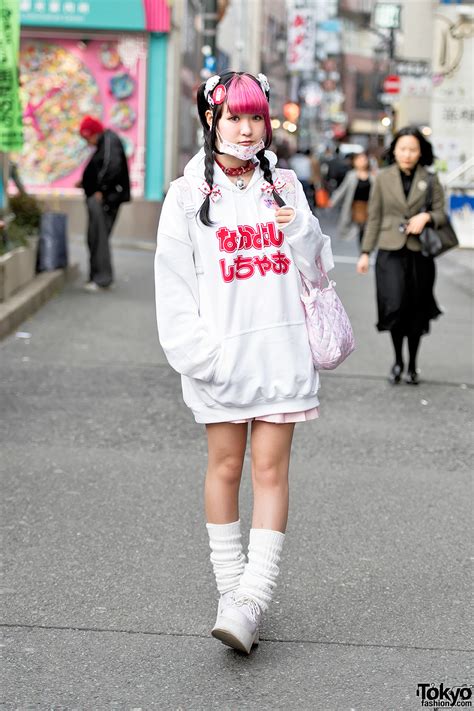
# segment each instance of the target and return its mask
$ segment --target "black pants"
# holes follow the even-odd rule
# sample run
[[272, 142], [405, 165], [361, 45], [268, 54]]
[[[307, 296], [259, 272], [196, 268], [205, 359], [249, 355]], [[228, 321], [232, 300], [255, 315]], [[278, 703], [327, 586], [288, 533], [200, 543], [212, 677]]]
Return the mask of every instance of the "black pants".
[[109, 239], [114, 224], [118, 213], [118, 209], [105, 209], [105, 205], [97, 200], [94, 196], [87, 198], [88, 222], [87, 240], [90, 256], [90, 263], [89, 280], [94, 282], [103, 288], [111, 285], [113, 281], [113, 272]]

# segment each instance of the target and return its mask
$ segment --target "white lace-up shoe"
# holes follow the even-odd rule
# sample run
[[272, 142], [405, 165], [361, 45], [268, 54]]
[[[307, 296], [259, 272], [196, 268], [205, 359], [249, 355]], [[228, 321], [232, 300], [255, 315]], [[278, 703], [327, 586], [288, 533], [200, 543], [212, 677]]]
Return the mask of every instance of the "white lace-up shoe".
[[259, 641], [259, 629], [262, 613], [260, 608], [256, 601], [248, 597], [239, 597], [238, 599], [234, 599], [227, 605], [222, 610], [217, 619], [216, 624], [212, 631], [212, 635], [221, 641], [226, 645], [243, 652], [249, 655], [253, 645], [257, 645]]
[[232, 590], [221, 595], [219, 599], [216, 623], [215, 627], [218, 625], [220, 616], [225, 609], [234, 602], [235, 594], [235, 590]]

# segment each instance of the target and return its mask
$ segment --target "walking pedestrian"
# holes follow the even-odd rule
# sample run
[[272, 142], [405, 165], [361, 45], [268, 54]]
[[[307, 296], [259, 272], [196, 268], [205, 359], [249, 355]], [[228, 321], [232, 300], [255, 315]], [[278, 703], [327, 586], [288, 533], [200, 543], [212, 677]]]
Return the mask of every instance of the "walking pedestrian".
[[309, 204], [314, 206], [314, 194], [315, 186], [319, 185], [321, 178], [319, 170], [319, 164], [317, 159], [313, 158], [312, 153], [310, 149], [304, 149], [296, 152], [289, 160], [289, 166], [295, 173], [300, 183], [302, 184], [304, 192]]
[[[276, 156], [268, 150], [272, 137], [269, 108], [269, 85], [265, 76], [231, 72], [212, 77], [198, 88], [197, 103], [204, 134], [204, 147], [186, 166], [183, 177], [172, 183], [164, 202], [159, 224], [155, 268], [157, 319], [161, 345], [172, 367], [181, 374], [184, 399], [198, 423], [204, 423], [207, 431], [208, 464], [205, 482], [205, 508], [213, 569], [219, 594], [217, 621], [211, 633], [227, 645], [248, 653], [258, 640], [260, 622], [271, 601], [276, 584], [288, 517], [288, 472], [294, 423], [318, 418], [319, 376], [313, 365], [300, 295], [299, 270], [314, 282], [320, 274], [314, 260], [320, 255], [327, 270], [333, 267], [329, 238], [323, 235], [293, 171], [276, 170]], [[238, 499], [249, 424], [251, 432], [253, 513], [247, 562], [242, 549]]]
[[121, 204], [130, 200], [130, 185], [127, 161], [121, 139], [114, 131], [105, 128], [97, 118], [86, 116], [80, 124], [80, 134], [95, 151], [84, 169], [82, 179], [76, 187], [82, 187], [85, 193], [88, 216], [87, 241], [90, 258], [89, 279], [84, 288], [91, 292], [97, 292], [110, 287], [113, 282], [113, 271], [109, 239]]
[[445, 224], [444, 201], [443, 190], [436, 176], [432, 176], [433, 184], [433, 196], [431, 212], [425, 210], [429, 177], [427, 169], [433, 162], [433, 147], [416, 127], [405, 127], [395, 135], [388, 152], [390, 166], [381, 170], [377, 177], [370, 197], [368, 222], [362, 241], [361, 253], [356, 270], [362, 274], [367, 273], [369, 266], [369, 254], [378, 246], [375, 271], [376, 277], [378, 314], [377, 330], [391, 332], [395, 358], [388, 380], [393, 384], [400, 383], [404, 368], [403, 345], [407, 338], [409, 356], [406, 382], [414, 385], [418, 384], [417, 356], [422, 335], [429, 333], [430, 322], [441, 314], [433, 293], [436, 275], [434, 259], [421, 253], [420, 235], [427, 224], [432, 223], [436, 228]]
[[331, 196], [329, 207], [341, 207], [338, 223], [338, 236], [343, 239], [347, 239], [352, 236], [355, 228], [358, 234], [360, 246], [368, 217], [368, 202], [373, 179], [371, 174], [368, 154], [363, 152], [352, 155], [352, 169], [345, 176], [342, 183]]
[[341, 154], [340, 146], [336, 146], [333, 158], [327, 162], [327, 169], [326, 180], [328, 189], [331, 194], [342, 184], [345, 176], [350, 169], [350, 166], [346, 157]]

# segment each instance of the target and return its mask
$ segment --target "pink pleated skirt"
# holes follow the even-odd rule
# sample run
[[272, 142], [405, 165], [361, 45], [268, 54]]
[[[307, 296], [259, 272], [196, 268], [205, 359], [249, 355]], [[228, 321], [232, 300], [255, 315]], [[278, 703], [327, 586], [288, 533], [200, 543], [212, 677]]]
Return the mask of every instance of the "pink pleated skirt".
[[312, 420], [319, 418], [319, 408], [317, 407], [303, 411], [288, 413], [281, 413], [264, 416], [260, 416], [253, 418], [231, 421], [232, 424], [241, 424], [250, 422], [254, 420], [259, 421], [263, 421], [277, 424], [294, 423]]

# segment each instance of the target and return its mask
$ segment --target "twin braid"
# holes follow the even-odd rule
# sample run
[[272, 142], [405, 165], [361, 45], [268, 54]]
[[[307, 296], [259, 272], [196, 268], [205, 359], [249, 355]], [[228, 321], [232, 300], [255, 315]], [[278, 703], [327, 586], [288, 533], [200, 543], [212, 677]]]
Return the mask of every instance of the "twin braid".
[[[273, 186], [273, 179], [271, 170], [269, 162], [265, 154], [265, 148], [255, 155], [259, 161], [262, 172], [263, 170], [265, 180]], [[279, 194], [273, 189], [273, 197], [275, 201], [281, 208], [285, 203]]]
[[[214, 175], [214, 158], [212, 144], [213, 146], [213, 139], [212, 135], [213, 131], [210, 130], [205, 133], [204, 140], [205, 162], [205, 168], [204, 172], [205, 180], [212, 190]], [[207, 194], [199, 210], [199, 216], [203, 225], [210, 226], [213, 224], [210, 218], [209, 212], [210, 208], [210, 196]]]

